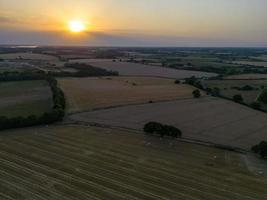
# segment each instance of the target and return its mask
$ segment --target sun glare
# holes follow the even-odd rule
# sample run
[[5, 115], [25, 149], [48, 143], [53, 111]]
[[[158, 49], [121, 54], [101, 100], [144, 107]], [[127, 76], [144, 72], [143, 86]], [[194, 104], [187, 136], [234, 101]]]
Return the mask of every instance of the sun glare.
[[86, 30], [86, 23], [82, 21], [74, 20], [73, 21], [69, 21], [69, 29], [71, 32], [78, 33], [82, 32]]

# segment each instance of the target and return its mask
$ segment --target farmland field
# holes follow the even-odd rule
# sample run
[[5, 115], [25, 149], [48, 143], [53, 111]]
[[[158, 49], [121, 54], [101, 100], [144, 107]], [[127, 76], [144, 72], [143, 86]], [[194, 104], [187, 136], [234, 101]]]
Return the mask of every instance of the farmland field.
[[[230, 98], [233, 98], [234, 95], [238, 95], [238, 94], [242, 95], [243, 99], [246, 104], [250, 104], [253, 102], [257, 101], [257, 99], [259, 95], [262, 91], [263, 87], [267, 87], [267, 80], [207, 80], [202, 83], [207, 87], [211, 88], [215, 88], [216, 87], [220, 89], [220, 95]], [[253, 87], [253, 90], [238, 90], [233, 87], [241, 88], [247, 85]]]
[[68, 110], [70, 113], [103, 108], [131, 104], [152, 102], [167, 100], [182, 99], [193, 98], [192, 92], [195, 88], [191, 86], [182, 84], [174, 84], [174, 80], [161, 78], [141, 77], [111, 77], [107, 78], [69, 78], [59, 79], [59, 83], [67, 98]]
[[0, 58], [3, 59], [13, 60], [17, 59], [28, 60], [43, 60], [52, 61], [56, 61], [59, 59], [56, 57], [52, 56], [43, 54], [29, 53], [8, 53], [6, 54], [0, 54]]
[[76, 62], [87, 63], [93, 66], [106, 69], [107, 70], [115, 71], [119, 72], [120, 75], [133, 76], [149, 76], [160, 77], [171, 78], [182, 79], [187, 78], [192, 76], [201, 77], [209, 77], [216, 76], [216, 74], [214, 73], [202, 72], [195, 71], [179, 70], [168, 68], [154, 66], [139, 64], [124, 62], [114, 62], [111, 60], [103, 59], [105, 60], [89, 59], [81, 59], [79, 60], [73, 60], [70, 62]]
[[0, 169], [1, 177], [0, 198], [7, 200], [20, 200], [24, 199], [45, 200], [53, 200], [57, 199], [68, 200], [97, 200], [101, 199], [114, 200], [130, 199], [165, 200], [169, 199], [202, 200], [267, 200], [267, 179], [248, 171], [242, 155], [237, 153], [166, 139], [161, 140], [158, 138], [114, 129], [92, 128], [80, 126], [65, 125], [63, 126], [54, 126], [43, 128], [33, 128], [2, 132], [0, 143], [0, 158], [1, 162]]
[[233, 63], [235, 64], [248, 65], [258, 66], [267, 67], [267, 62], [262, 62], [248, 61], [234, 61]]
[[43, 113], [52, 109], [52, 96], [50, 88], [46, 81], [15, 81], [13, 82], [0, 82], [0, 115], [2, 116], [13, 117], [20, 116], [39, 115], [43, 114]]
[[150, 121], [156, 121], [167, 124], [173, 125], [179, 128], [183, 131], [183, 136], [187, 138], [205, 141], [249, 149], [252, 146], [263, 140], [267, 140], [266, 127], [267, 129], [267, 115], [264, 113], [230, 101], [212, 97], [205, 97], [198, 99], [180, 100], [169, 102], [165, 102], [150, 104], [128, 106], [77, 114], [71, 116], [71, 119], [84, 122], [102, 124], [117, 127], [123, 127], [141, 130], [144, 124]]
[[267, 74], [240, 74], [238, 75], [233, 75], [225, 77], [224, 79], [238, 79], [236, 80], [241, 79], [267, 79]]

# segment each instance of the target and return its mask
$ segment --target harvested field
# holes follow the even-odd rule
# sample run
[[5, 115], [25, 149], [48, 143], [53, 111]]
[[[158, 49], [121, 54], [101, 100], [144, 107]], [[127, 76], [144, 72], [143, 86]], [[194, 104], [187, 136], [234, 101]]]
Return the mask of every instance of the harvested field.
[[118, 106], [131, 104], [144, 103], [168, 100], [181, 99], [193, 98], [192, 92], [195, 88], [191, 86], [182, 84], [174, 84], [174, 80], [170, 79], [145, 77], [110, 77], [108, 78], [69, 78], [59, 79], [60, 86], [63, 90], [67, 98], [68, 110], [70, 113], [103, 108]]
[[241, 74], [239, 75], [233, 75], [225, 77], [225, 79], [238, 79], [236, 80], [241, 79], [267, 79], [267, 74]]
[[247, 171], [246, 165], [240, 155], [236, 153], [203, 146], [185, 143], [166, 139], [162, 140], [158, 138], [122, 131], [98, 128], [92, 128], [77, 126], [52, 126], [47, 128], [34, 128], [3, 132], [0, 137], [0, 156], [1, 162], [0, 169], [1, 177], [0, 198], [7, 200], [20, 200], [24, 199], [45, 200], [63, 199], [68, 200], [95, 200], [104, 199], [111, 200], [140, 199], [152, 200], [156, 199], [219, 200], [231, 199], [238, 200], [266, 200], [267, 192], [267, 178], [256, 176]]
[[181, 100], [157, 103], [122, 107], [83, 113], [70, 116], [73, 120], [91, 123], [95, 123], [118, 127], [123, 127], [141, 130], [144, 124], [151, 121], [155, 121], [176, 126], [183, 131], [183, 137], [193, 139], [211, 142], [214, 143], [250, 149], [249, 148], [263, 140], [267, 140], [266, 127], [267, 129], [267, 114], [230, 101], [212, 97], [204, 97], [199, 99]]
[[[233, 98], [233, 96], [238, 94], [242, 95], [243, 99], [244, 99], [244, 103], [249, 104], [256, 101], [259, 95], [262, 91], [263, 87], [267, 87], [267, 80], [207, 80], [202, 83], [207, 87], [211, 88], [215, 88], [216, 87], [220, 89], [220, 95], [221, 95], [228, 98]], [[244, 90], [239, 90], [233, 87], [241, 88], [247, 85], [253, 87], [253, 90], [248, 90], [250, 91]]]
[[0, 82], [0, 115], [10, 117], [23, 116], [36, 115], [38, 116], [52, 109], [52, 96], [50, 88], [46, 81], [18, 81], [16, 82]]
[[168, 68], [139, 64], [124, 62], [113, 62], [112, 60], [102, 59], [104, 60], [98, 59], [100, 60], [94, 59], [82, 59], [78, 60], [73, 60], [70, 62], [76, 62], [87, 63], [93, 66], [106, 69], [107, 70], [115, 71], [119, 72], [120, 75], [133, 76], [149, 76], [160, 77], [171, 78], [182, 79], [187, 78], [192, 76], [199, 77], [209, 77], [216, 76], [216, 74], [214, 73], [202, 72], [195, 71], [179, 70]]
[[27, 53], [9, 53], [5, 54], [0, 54], [0, 58], [2, 59], [15, 60], [19, 59], [22, 60], [42, 60], [53, 61], [57, 61], [58, 59], [57, 57], [43, 54]]

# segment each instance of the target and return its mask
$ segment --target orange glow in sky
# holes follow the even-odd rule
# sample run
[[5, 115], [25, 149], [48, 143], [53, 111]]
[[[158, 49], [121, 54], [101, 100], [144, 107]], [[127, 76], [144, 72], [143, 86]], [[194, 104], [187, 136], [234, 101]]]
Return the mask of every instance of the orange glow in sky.
[[86, 22], [78, 20], [71, 20], [73, 21], [69, 21], [68, 26], [70, 31], [74, 33], [77, 33], [84, 32], [87, 28]]

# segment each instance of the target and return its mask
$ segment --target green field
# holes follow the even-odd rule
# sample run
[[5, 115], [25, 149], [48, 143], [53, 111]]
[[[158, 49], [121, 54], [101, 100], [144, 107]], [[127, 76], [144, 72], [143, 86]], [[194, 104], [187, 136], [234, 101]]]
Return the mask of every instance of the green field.
[[[243, 99], [244, 99], [244, 103], [249, 104], [256, 101], [258, 97], [262, 91], [263, 87], [267, 87], [267, 80], [207, 80], [203, 81], [204, 86], [212, 89], [216, 87], [220, 89], [220, 95], [224, 96], [228, 98], [233, 98], [234, 95], [238, 95], [238, 94], [242, 95]], [[243, 87], [247, 85], [252, 86], [254, 89], [250, 91], [238, 90], [233, 87]]]
[[16, 81], [12, 82], [0, 82], [0, 115], [3, 116], [12, 117], [23, 116], [36, 115], [38, 116], [43, 114], [43, 113], [52, 109], [52, 96], [50, 88], [46, 81]]
[[257, 176], [248, 171], [243, 159], [244, 155], [214, 148], [158, 138], [121, 130], [69, 125], [53, 126], [41, 128], [32, 128], [1, 132], [0, 157], [1, 162], [0, 169], [1, 178], [0, 187], [0, 199], [12, 200], [33, 199], [37, 200], [72, 199], [105, 199], [109, 200], [132, 199], [156, 199], [207, 200], [262, 200], [267, 199], [267, 178]]

